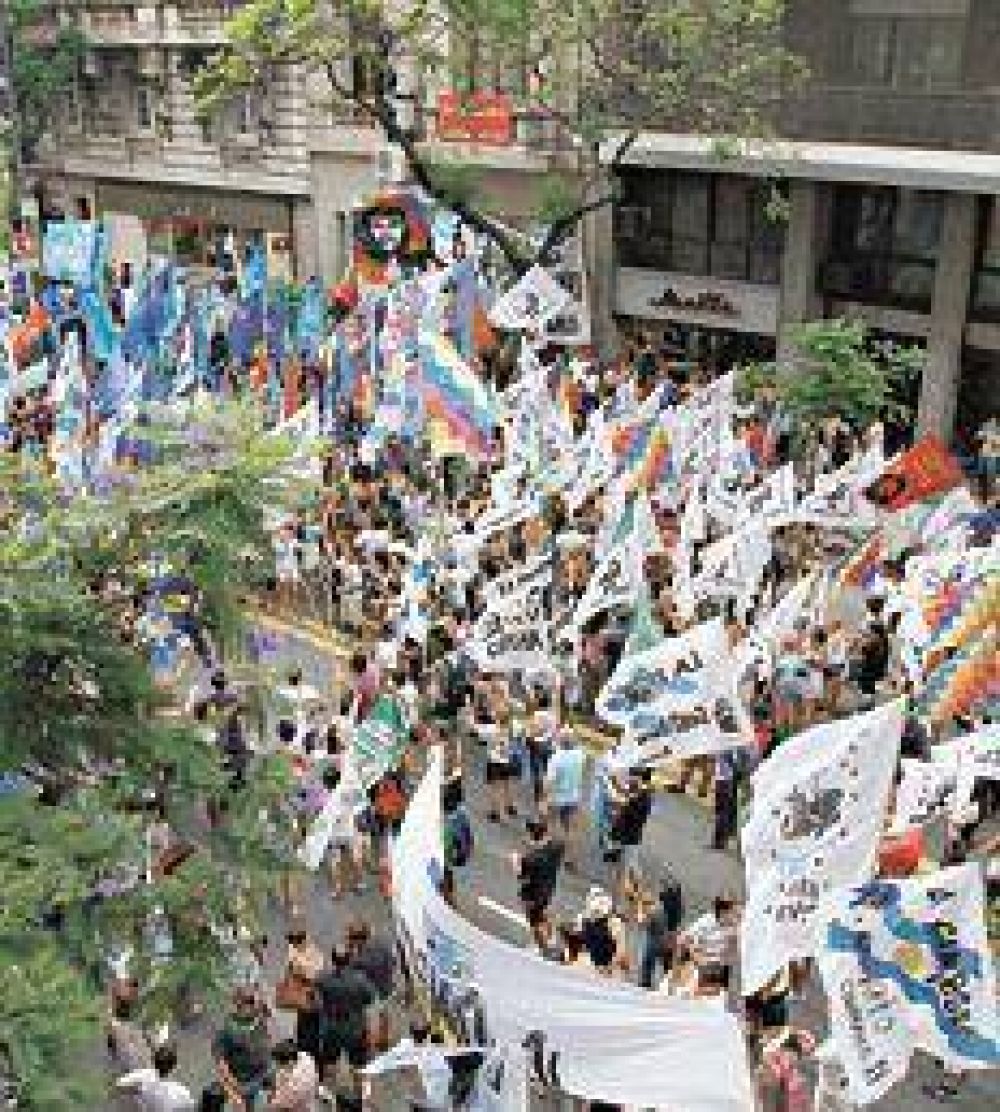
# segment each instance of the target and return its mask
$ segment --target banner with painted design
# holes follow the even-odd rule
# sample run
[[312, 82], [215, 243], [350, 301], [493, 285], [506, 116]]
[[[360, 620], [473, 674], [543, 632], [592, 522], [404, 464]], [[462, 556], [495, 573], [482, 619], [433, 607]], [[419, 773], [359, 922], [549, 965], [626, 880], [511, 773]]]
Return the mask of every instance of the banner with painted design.
[[908, 880], [877, 880], [835, 892], [825, 910], [826, 924], [818, 964], [831, 1006], [832, 1037], [848, 1078], [848, 1098], [860, 1105], [877, 1100], [906, 1075], [913, 1049], [922, 1048], [955, 1072], [1000, 1067], [1000, 1027], [993, 962], [987, 939], [983, 877], [979, 863], [969, 863]]
[[902, 758], [900, 762], [901, 777], [895, 793], [894, 812], [890, 832], [899, 836], [938, 817], [953, 813], [958, 784], [958, 752], [951, 747], [937, 746], [937, 750], [947, 749], [949, 759], [927, 761], [911, 758]]
[[592, 413], [587, 426], [575, 447], [575, 474], [564, 495], [567, 505], [571, 512], [576, 512], [588, 497], [610, 482], [614, 474], [614, 462], [609, 431], [602, 413], [598, 409]]
[[42, 247], [42, 272], [46, 277], [61, 282], [72, 283], [82, 286], [89, 286], [93, 283], [98, 233], [97, 225], [90, 221], [69, 219], [61, 221], [49, 221], [45, 228]]
[[773, 529], [792, 520], [795, 512], [795, 492], [794, 467], [790, 462], [753, 486], [746, 487], [739, 478], [729, 481], [722, 472], [715, 473], [709, 483], [706, 510], [715, 520], [730, 527], [758, 517]]
[[864, 496], [864, 492], [882, 473], [888, 465], [880, 452], [857, 457], [834, 472], [817, 476], [812, 491], [804, 495], [795, 507], [794, 517], [796, 522], [828, 528], [876, 527], [883, 519], [882, 513], [871, 505]]
[[794, 631], [797, 621], [810, 611], [810, 604], [814, 600], [820, 578], [817, 573], [810, 573], [797, 582], [778, 602], [775, 606], [755, 623], [737, 654], [744, 668], [755, 660], [769, 660], [783, 638]]
[[875, 863], [899, 749], [902, 715], [900, 704], [891, 703], [866, 713], [813, 727], [787, 740], [757, 769], [752, 778], [752, 808], [740, 835], [747, 877], [747, 903], [741, 930], [742, 988], [745, 995], [756, 991], [790, 960], [813, 955], [823, 919], [822, 904], [837, 887], [867, 879]]
[[522, 947], [510, 945], [478, 929], [445, 904], [435, 887], [442, 871], [441, 756], [436, 750], [392, 847], [393, 907], [398, 937], [411, 970], [429, 992], [435, 1009], [447, 1016], [459, 1039], [471, 1045], [531, 1046], [549, 1084], [575, 1097], [640, 1107], [676, 1108], [691, 1112], [749, 1112], [755, 1106], [740, 1027], [733, 1016], [710, 1001], [677, 999], [646, 991], [619, 980], [593, 977], [576, 969], [551, 963]]
[[899, 456], [888, 465], [878, 478], [865, 489], [866, 496], [875, 506], [888, 511], [898, 511], [914, 503], [950, 490], [962, 483], [963, 477], [958, 461], [938, 437], [926, 434], [910, 449]]
[[648, 497], [644, 492], [624, 492], [616, 487], [605, 495], [605, 519], [595, 542], [594, 553], [596, 559], [601, 562], [614, 550], [628, 543], [634, 538], [646, 554], [663, 552], [663, 544]]
[[570, 303], [570, 294], [546, 271], [535, 265], [526, 274], [494, 304], [489, 313], [489, 320], [494, 326], [511, 331], [538, 332], [550, 321], [563, 312]]
[[541, 565], [521, 579], [510, 590], [494, 593], [495, 580], [489, 589], [487, 608], [477, 621], [472, 632], [470, 651], [479, 668], [486, 672], [547, 669], [551, 668], [550, 653], [550, 626], [548, 593], [551, 580], [551, 568], [547, 565]]
[[621, 607], [630, 607], [635, 603], [643, 582], [643, 553], [636, 539], [633, 538], [620, 549], [612, 550], [596, 568], [588, 583], [584, 593], [574, 610], [568, 625], [567, 634], [575, 639], [589, 620], [597, 614]]
[[704, 705], [712, 693], [708, 689], [714, 674], [709, 674], [713, 663], [728, 657], [723, 622], [717, 618], [690, 629], [680, 636], [667, 638], [651, 648], [622, 658], [600, 693], [595, 705], [596, 715], [609, 724], [643, 733], [642, 720], [656, 714], [663, 715], [669, 712], [689, 713]]

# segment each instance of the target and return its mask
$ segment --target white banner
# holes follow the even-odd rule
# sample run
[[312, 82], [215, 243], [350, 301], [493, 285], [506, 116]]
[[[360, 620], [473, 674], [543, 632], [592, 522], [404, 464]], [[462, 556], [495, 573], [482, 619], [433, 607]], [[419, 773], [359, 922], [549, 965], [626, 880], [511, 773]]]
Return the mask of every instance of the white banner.
[[753, 487], [744, 487], [738, 480], [732, 487], [728, 486], [721, 471], [713, 476], [708, 488], [707, 511], [711, 516], [725, 525], [735, 526], [752, 518], [760, 518], [770, 529], [785, 524], [793, 519], [795, 508], [795, 486], [793, 465], [789, 463], [776, 471]]
[[489, 314], [490, 322], [497, 327], [514, 331], [540, 331], [546, 323], [562, 312], [571, 300], [569, 293], [546, 271], [536, 265], [495, 303]]
[[516, 1047], [529, 1039], [538, 1046], [549, 1082], [573, 1096], [633, 1106], [682, 1109], [686, 1112], [750, 1112], [754, 1104], [743, 1039], [735, 1018], [710, 1001], [675, 999], [549, 962], [525, 950], [496, 940], [465, 921], [442, 901], [431, 880], [440, 871], [440, 758], [437, 753], [410, 806], [392, 850], [394, 911], [410, 967], [429, 989], [437, 1008], [453, 1016], [453, 1024], [465, 1041]]
[[608, 430], [601, 412], [595, 410], [576, 447], [576, 474], [565, 495], [568, 508], [574, 513], [591, 494], [610, 482], [614, 473], [614, 458]]
[[551, 569], [544, 564], [507, 593], [495, 599], [491, 596], [486, 609], [474, 626], [469, 649], [478, 666], [484, 671], [513, 671], [523, 669], [546, 669], [550, 667], [550, 620], [547, 611], [546, 593], [551, 580]]
[[901, 779], [896, 789], [893, 821], [890, 830], [893, 834], [902, 834], [915, 827], [921, 826], [935, 817], [953, 812], [958, 780], [958, 752], [952, 751], [953, 758], [950, 762], [940, 761], [927, 762], [906, 757], [901, 759]]
[[877, 480], [889, 463], [878, 452], [868, 454], [851, 461], [835, 472], [818, 476], [812, 492], [803, 497], [795, 509], [794, 521], [830, 528], [875, 527], [883, 520], [885, 515], [864, 498], [864, 490]]
[[861, 1105], [875, 1101], [905, 1075], [913, 1048], [925, 1049], [955, 1071], [1000, 1067], [1000, 1026], [993, 964], [986, 932], [983, 879], [979, 863], [969, 863], [915, 879], [875, 881], [835, 893], [825, 911], [827, 925], [818, 963], [831, 1004], [832, 1038], [847, 1074], [850, 1099]]
[[575, 638], [590, 618], [599, 613], [619, 607], [634, 605], [643, 581], [643, 554], [634, 536], [622, 549], [612, 551], [596, 568], [570, 620], [568, 632]]
[[604, 721], [623, 728], [649, 733], [640, 723], [652, 715], [665, 715], [670, 712], [693, 713], [714, 698], [715, 665], [728, 657], [723, 621], [718, 618], [695, 627], [679, 636], [666, 638], [650, 649], [623, 657], [600, 693], [595, 705], [595, 713]]
[[748, 897], [741, 933], [743, 994], [755, 992], [788, 961], [814, 953], [822, 901], [835, 887], [865, 879], [874, 865], [897, 758], [902, 722], [901, 706], [894, 702], [861, 715], [813, 727], [784, 742], [754, 773], [752, 811], [740, 835], [746, 870]]
[[796, 622], [807, 610], [816, 590], [818, 579], [816, 572], [807, 575], [791, 588], [775, 606], [756, 623], [738, 651], [741, 667], [746, 668], [756, 659], [768, 660], [783, 638], [794, 630]]

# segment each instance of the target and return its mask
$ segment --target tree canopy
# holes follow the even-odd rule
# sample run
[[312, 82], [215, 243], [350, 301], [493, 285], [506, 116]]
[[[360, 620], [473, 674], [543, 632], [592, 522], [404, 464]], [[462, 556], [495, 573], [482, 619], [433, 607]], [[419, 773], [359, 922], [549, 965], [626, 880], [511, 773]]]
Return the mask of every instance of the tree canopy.
[[[157, 461], [123, 477], [100, 497], [81, 496], [68, 503], [51, 481], [16, 458], [0, 457], [3, 529], [0, 544], [0, 818], [0, 1073], [15, 1083], [20, 1108], [54, 1110], [101, 1106], [103, 1078], [85, 1064], [100, 1044], [101, 996], [108, 948], [131, 948], [145, 1017], [178, 1022], [194, 998], [211, 1009], [232, 973], [224, 926], [237, 921], [259, 923], [278, 871], [289, 866], [286, 768], [274, 759], [261, 757], [241, 791], [232, 791], [221, 750], [185, 711], [177, 692], [154, 683], [146, 644], [132, 632], [155, 566], [164, 564], [189, 578], [202, 600], [202, 618], [216, 647], [237, 644], [241, 598], [260, 574], [270, 550], [261, 513], [281, 492], [269, 482], [289, 457], [289, 444], [264, 434], [252, 409], [228, 406], [186, 415], [182, 429], [156, 424], [141, 430], [154, 441]], [[192, 839], [193, 855], [171, 875], [147, 877], [145, 837], [153, 797], [172, 829]], [[153, 909], [163, 909], [171, 925], [173, 948], [170, 962], [159, 963], [146, 938]], [[207, 800], [223, 801], [226, 821], [214, 828], [204, 820]]]
[[[583, 0], [571, 6], [555, 0], [421, 0], [400, 4], [379, 0], [251, 0], [229, 21], [229, 45], [200, 73], [196, 88], [203, 112], [210, 112], [238, 90], [265, 83], [277, 67], [295, 65], [325, 81], [331, 105], [350, 106], [403, 152], [412, 179], [430, 195], [451, 207], [470, 227], [490, 237], [517, 272], [549, 259], [587, 213], [614, 201], [601, 160], [618, 167], [645, 127], [669, 128], [726, 138], [766, 135], [775, 103], [802, 69], [782, 43], [783, 0]], [[448, 172], [453, 158], [428, 146], [422, 111], [428, 87], [436, 83], [465, 97], [485, 88], [507, 93], [518, 109], [552, 132], [559, 173], [543, 189], [540, 208], [548, 227], [541, 243], [504, 224], [495, 204], [469, 190], [468, 177]]]

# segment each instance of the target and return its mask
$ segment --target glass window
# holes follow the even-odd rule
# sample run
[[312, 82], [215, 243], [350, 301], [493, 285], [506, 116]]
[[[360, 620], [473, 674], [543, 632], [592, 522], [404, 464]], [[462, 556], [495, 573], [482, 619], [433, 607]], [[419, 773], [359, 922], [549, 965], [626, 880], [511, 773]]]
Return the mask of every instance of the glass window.
[[856, 19], [852, 24], [849, 48], [848, 68], [851, 81], [861, 85], [883, 85], [889, 82], [893, 35], [893, 19], [885, 17]]
[[942, 217], [942, 202], [939, 194], [921, 191], [899, 190], [893, 226], [893, 247], [895, 254], [914, 255], [934, 259], [938, 250]]
[[976, 318], [994, 321], [1000, 319], [1000, 203], [996, 197], [987, 200], [980, 232], [979, 253], [980, 260], [974, 277], [973, 298], [973, 314]]
[[893, 84], [900, 89], [929, 89], [954, 87], [960, 83], [964, 29], [964, 21], [957, 19], [910, 19], [897, 20], [893, 69]]
[[149, 86], [140, 83], [136, 91], [136, 121], [140, 131], [150, 131], [153, 127], [153, 93]]

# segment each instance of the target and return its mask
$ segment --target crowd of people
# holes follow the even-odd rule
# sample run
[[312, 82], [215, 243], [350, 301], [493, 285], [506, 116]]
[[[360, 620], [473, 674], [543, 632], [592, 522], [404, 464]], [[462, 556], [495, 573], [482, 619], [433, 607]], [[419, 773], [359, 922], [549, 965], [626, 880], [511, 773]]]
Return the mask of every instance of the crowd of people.
[[[627, 979], [653, 994], [710, 1001], [740, 1017], [764, 1109], [846, 1109], [819, 1006], [811, 961], [791, 962], [752, 995], [742, 992], [739, 955], [740, 891], [692, 892], [675, 849], [654, 841], [657, 815], [683, 795], [705, 803], [705, 842], [685, 852], [733, 855], [754, 770], [801, 732], [896, 698], [905, 703], [901, 756], [929, 763], [935, 748], [996, 723], [997, 675], [961, 706], [940, 712], [926, 700], [929, 671], [916, 659], [906, 594], [926, 546], [912, 522], [872, 552], [851, 530], [789, 519], [771, 530], [766, 557], [741, 592], [691, 597], [690, 580], [729, 528], [710, 513], [692, 514], [690, 494], [667, 482], [650, 497], [655, 537], [641, 556], [642, 589], [587, 616], [573, 636], [551, 645], [549, 660], [501, 670], [486, 668], [474, 642], [499, 579], [542, 561], [552, 570], [543, 605], [554, 630], [569, 623], [601, 565], [598, 540], [616, 514], [621, 489], [600, 483], [575, 505], [551, 489], [517, 522], [481, 538], [476, 525], [494, 504], [502, 443], [492, 460], [440, 454], [421, 436], [388, 435], [374, 454], [367, 433], [374, 413], [363, 399], [343, 398], [330, 415], [316, 488], [300, 510], [274, 520], [274, 571], [258, 604], [282, 626], [325, 625], [324, 658], [339, 660], [336, 681], [323, 688], [306, 683], [301, 662], [290, 662], [258, 730], [201, 630], [196, 589], [180, 575], [152, 576], [124, 621], [137, 637], [161, 613], [149, 600], [169, 602], [170, 624], [191, 645], [152, 661], [170, 683], [184, 654], [203, 675], [187, 708], [225, 755], [235, 791], [252, 775], [256, 752], [285, 753], [297, 784], [288, 801], [300, 833], [295, 855], [315, 869], [329, 913], [344, 929], [325, 953], [309, 921], [316, 887], [291, 866], [275, 912], [287, 944], [276, 962], [273, 945], [231, 925], [234, 987], [230, 1011], [211, 1041], [214, 1077], [201, 1088], [178, 1081], [178, 1050], [169, 1036], [141, 1030], [135, 1018], [136, 987], [127, 973], [110, 977], [109, 1042], [120, 1094], [146, 1109], [309, 1110], [324, 1101], [379, 1100], [380, 1069], [366, 1070], [403, 1033], [410, 1089], [402, 1108], [476, 1107], [465, 1059], [445, 1053], [464, 1036], [435, 1006], [392, 938], [387, 848], [434, 746], [445, 758], [442, 895], [465, 912], [484, 846], [502, 833], [520, 843], [510, 860], [526, 927], [523, 944], [584, 976]], [[694, 756], [636, 754], [598, 712], [601, 694], [639, 635], [677, 639], [715, 616], [723, 621], [727, 649], [744, 663], [735, 688], [751, 725], [730, 748]], [[656, 397], [658, 413], [687, 405], [713, 383], [707, 371], [644, 338], [598, 372], [560, 348], [537, 345], [546, 405], [561, 406], [572, 432], [581, 436], [595, 412], [611, 417], [624, 396], [638, 408]], [[862, 429], [836, 419], [806, 435], [791, 426], [778, 398], [764, 390], [735, 413], [731, 490], [749, 492], [791, 462], [799, 496], [868, 453], [894, 452], [879, 422]], [[885, 834], [879, 867], [888, 877], [973, 858], [991, 859], [988, 881], [995, 927], [1000, 780], [982, 778], [961, 814], [944, 810], [902, 835]], [[962, 511], [950, 523], [970, 550], [995, 550], [997, 521], [996, 424], [984, 428]], [[42, 390], [12, 398], [7, 450], [26, 453], [48, 442], [58, 404]], [[389, 706], [398, 743], [372, 774], [359, 775], [355, 739], [365, 723]], [[818, 586], [790, 623], [766, 641], [754, 640], [761, 623], [809, 575]], [[150, 824], [151, 853], [160, 871], [181, 867], [185, 832], [170, 830], [160, 814]], [[289, 378], [287, 417], [309, 397], [308, 376]], [[944, 1070], [927, 1092], [943, 1100], [960, 1089], [961, 1077]], [[374, 887], [383, 921], [356, 915]], [[163, 925], [163, 957], [170, 960], [169, 924]]]

